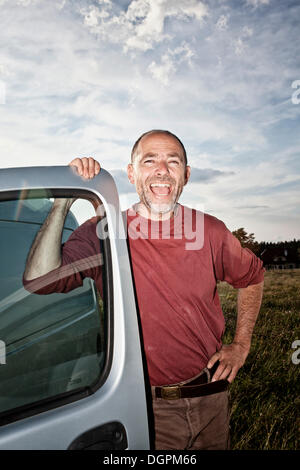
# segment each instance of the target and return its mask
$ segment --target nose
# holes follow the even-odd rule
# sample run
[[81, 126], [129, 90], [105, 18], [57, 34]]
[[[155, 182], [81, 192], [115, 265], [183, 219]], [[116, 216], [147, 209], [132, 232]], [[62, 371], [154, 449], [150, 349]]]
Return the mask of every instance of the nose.
[[166, 174], [169, 173], [169, 170], [167, 162], [163, 161], [158, 161], [157, 164], [155, 171], [156, 175], [161, 176]]

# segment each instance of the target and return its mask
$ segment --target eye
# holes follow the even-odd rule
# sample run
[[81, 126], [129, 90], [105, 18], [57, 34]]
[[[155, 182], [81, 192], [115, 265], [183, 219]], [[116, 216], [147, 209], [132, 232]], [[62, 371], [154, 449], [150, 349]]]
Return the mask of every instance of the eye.
[[169, 162], [170, 164], [179, 165], [180, 164], [179, 160], [170, 160]]

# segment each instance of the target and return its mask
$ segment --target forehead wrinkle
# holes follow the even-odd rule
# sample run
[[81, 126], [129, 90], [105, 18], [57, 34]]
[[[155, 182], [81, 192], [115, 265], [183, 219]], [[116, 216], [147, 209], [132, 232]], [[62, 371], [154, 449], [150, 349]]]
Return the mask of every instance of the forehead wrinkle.
[[[140, 153], [140, 154], [136, 156], [141, 156], [141, 160], [142, 159], [149, 157], [158, 157], [160, 156], [160, 152], [156, 152], [150, 151], [144, 154], [144, 155]], [[170, 152], [165, 155], [169, 158], [176, 157], [180, 159], [180, 160], [184, 160], [183, 156], [180, 153], [176, 152]]]
[[143, 155], [144, 154], [141, 154], [142, 158], [151, 157], [155, 157], [159, 156], [159, 154], [155, 152], [150, 151], [148, 152], [147, 153]]

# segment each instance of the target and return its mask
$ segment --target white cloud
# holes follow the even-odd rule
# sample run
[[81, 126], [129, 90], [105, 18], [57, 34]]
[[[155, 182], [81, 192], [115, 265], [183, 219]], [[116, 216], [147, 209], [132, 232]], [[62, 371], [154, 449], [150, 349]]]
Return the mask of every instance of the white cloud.
[[148, 68], [152, 76], [162, 84], [166, 86], [169, 84], [170, 75], [171, 77], [181, 65], [185, 61], [191, 68], [192, 64], [192, 58], [194, 55], [194, 53], [187, 43], [183, 43], [182, 45], [177, 47], [173, 49], [169, 49], [161, 58], [160, 63], [155, 62], [157, 61], [152, 61]]
[[5, 104], [6, 100], [6, 86], [5, 82], [4, 82], [0, 80], [0, 105], [1, 105]]
[[27, 6], [34, 4], [40, 1], [41, 0], [17, 0], [17, 4], [21, 5], [26, 7]]
[[164, 30], [165, 20], [170, 17], [181, 20], [195, 19], [199, 22], [207, 15], [208, 9], [203, 3], [196, 0], [174, 0], [170, 2], [167, 0], [135, 0], [130, 3], [126, 12], [122, 11], [116, 12], [111, 9], [111, 3], [105, 2], [101, 7], [93, 6], [81, 8], [80, 12], [84, 17], [85, 24], [90, 27], [92, 32], [98, 34], [107, 39], [113, 42], [123, 44], [125, 53], [132, 50], [145, 51], [151, 49], [157, 44], [171, 38]]
[[238, 38], [234, 43], [234, 50], [236, 55], [240, 55], [244, 53], [246, 48], [246, 46], [242, 39], [243, 38]]
[[228, 16], [226, 15], [221, 15], [218, 20], [216, 24], [217, 29], [223, 31], [228, 29]]
[[97, 25], [98, 23], [98, 18], [100, 18], [101, 13], [98, 9], [94, 8], [91, 8], [88, 13], [85, 14], [84, 19], [84, 23], [88, 26], [92, 27]]
[[148, 68], [153, 77], [159, 81], [164, 85], [168, 85], [169, 81], [169, 77], [171, 73], [175, 71], [175, 66], [170, 56], [166, 54], [164, 55], [163, 55], [161, 59], [161, 63], [159, 64], [153, 61], [149, 66]]
[[[51, 165], [67, 164], [74, 156], [94, 155], [108, 169], [126, 168], [132, 144], [141, 133], [152, 128], [166, 128], [176, 133], [186, 145], [191, 166], [227, 174], [226, 178], [219, 178], [217, 185], [206, 181], [205, 188], [196, 182], [185, 188], [183, 201], [191, 205], [200, 201], [235, 228], [251, 223], [248, 230], [256, 232], [256, 223], [260, 232], [282, 237], [285, 233], [298, 234], [292, 212], [296, 213], [296, 191], [291, 182], [299, 170], [299, 106], [293, 105], [291, 83], [298, 78], [299, 69], [295, 52], [299, 39], [299, 32], [294, 20], [300, 10], [296, 5], [292, 10], [281, 8], [259, 8], [260, 2], [248, 4], [253, 8], [245, 10], [245, 2], [233, 6], [228, 2], [207, 2], [207, 8], [199, 1], [150, 1], [112, 2], [108, 0], [54, 1], [46, 0], [19, 4], [18, 0], [0, 1], [1, 8], [0, 29], [0, 82], [5, 84], [5, 104], [0, 105], [0, 144], [1, 166]], [[276, 206], [291, 222], [282, 224], [279, 219], [275, 231]], [[268, 227], [263, 225], [263, 215], [268, 221]], [[236, 206], [248, 207], [244, 212]]]
[[242, 36], [245, 37], [251, 37], [253, 34], [253, 29], [248, 27], [249, 26], [244, 26], [242, 32]]
[[253, 29], [247, 26], [243, 26], [241, 33], [239, 38], [234, 40], [234, 50], [236, 55], [241, 55], [245, 53], [248, 47], [247, 43], [246, 42], [253, 34]]
[[270, 0], [247, 0], [247, 5], [251, 6], [255, 8], [256, 8], [262, 5], [268, 5], [270, 2]]
[[181, 45], [172, 50], [169, 49], [169, 53], [176, 58], [177, 63], [180, 65], [181, 63], [186, 61], [191, 68], [193, 64], [192, 59], [195, 55], [195, 53], [190, 46], [190, 45], [185, 42], [184, 41]]
[[9, 5], [14, 5], [26, 7], [39, 3], [43, 0], [0, 0], [0, 6], [1, 6], [9, 2], [11, 4]]

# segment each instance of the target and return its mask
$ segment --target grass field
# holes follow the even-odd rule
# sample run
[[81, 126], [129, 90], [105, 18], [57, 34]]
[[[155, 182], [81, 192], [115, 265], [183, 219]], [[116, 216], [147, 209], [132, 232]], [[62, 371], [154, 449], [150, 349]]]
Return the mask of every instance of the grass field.
[[[265, 275], [265, 286], [262, 307], [254, 331], [251, 350], [245, 364], [230, 387], [231, 399], [231, 448], [242, 450], [293, 450], [300, 449], [299, 441], [300, 423], [299, 415], [300, 403], [300, 364], [292, 364], [292, 354], [296, 352], [292, 347], [292, 343], [296, 340], [300, 340], [299, 320], [300, 306], [300, 270], [267, 271]], [[223, 343], [230, 343], [233, 338], [236, 316], [236, 301], [237, 291], [224, 283], [219, 283], [218, 289], [226, 321], [226, 329]], [[297, 357], [300, 358], [300, 351]]]

